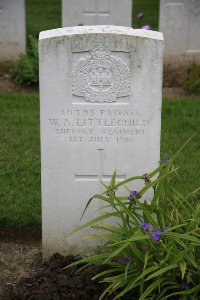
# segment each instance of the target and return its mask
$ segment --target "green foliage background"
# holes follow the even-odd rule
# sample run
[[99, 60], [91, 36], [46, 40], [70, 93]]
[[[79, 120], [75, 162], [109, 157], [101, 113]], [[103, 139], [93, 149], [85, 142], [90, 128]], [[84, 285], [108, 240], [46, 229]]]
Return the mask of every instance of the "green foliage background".
[[26, 14], [27, 32], [27, 36], [30, 35], [38, 39], [40, 31], [57, 28], [61, 28], [61, 0], [26, 0]]
[[200, 65], [193, 65], [195, 66], [191, 66], [188, 72], [188, 77], [185, 83], [185, 90], [189, 92], [194, 93], [200, 94]]

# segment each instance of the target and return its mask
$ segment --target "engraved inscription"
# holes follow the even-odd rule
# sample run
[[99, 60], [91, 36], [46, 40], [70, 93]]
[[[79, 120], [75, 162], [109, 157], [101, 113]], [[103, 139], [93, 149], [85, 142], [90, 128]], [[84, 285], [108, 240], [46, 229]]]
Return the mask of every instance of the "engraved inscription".
[[146, 134], [150, 125], [149, 121], [143, 117], [136, 111], [132, 110], [108, 109], [81, 109], [77, 110], [71, 109], [61, 109], [61, 115], [57, 118], [49, 118], [48, 122], [54, 131], [56, 136], [59, 137], [60, 136], [70, 143], [102, 143], [106, 144], [114, 142], [118, 144], [127, 143], [131, 143], [136, 142], [138, 138], [143, 138]]
[[110, 50], [100, 41], [91, 51], [91, 55], [83, 58], [80, 58], [76, 64], [72, 73], [72, 91], [73, 95], [83, 97], [86, 101], [93, 102], [116, 102], [118, 97], [124, 97], [129, 96], [130, 92], [130, 72], [127, 63], [120, 58], [112, 55]]

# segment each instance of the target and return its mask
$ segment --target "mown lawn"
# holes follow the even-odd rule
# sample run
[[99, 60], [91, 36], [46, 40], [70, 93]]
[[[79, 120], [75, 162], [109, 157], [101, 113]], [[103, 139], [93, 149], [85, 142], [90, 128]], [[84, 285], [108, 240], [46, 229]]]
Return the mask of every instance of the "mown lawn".
[[26, 16], [27, 32], [27, 36], [30, 35], [34, 36], [34, 37], [38, 38], [39, 34], [40, 31], [58, 28], [62, 27], [61, 26], [61, 0], [26, 0]]
[[200, 188], [200, 117], [200, 99], [192, 99], [188, 97], [188, 98], [176, 100], [164, 99], [163, 103], [162, 122], [161, 147], [161, 158], [170, 157], [175, 154], [186, 141], [191, 137], [195, 135], [192, 139], [179, 154], [177, 157], [175, 166], [180, 168], [179, 172], [183, 181], [183, 185], [179, 187], [179, 190], [183, 188], [192, 191], [190, 190], [194, 189], [199, 186]]
[[0, 225], [21, 226], [35, 226], [41, 224], [40, 216], [41, 212], [40, 205], [40, 161], [39, 138], [39, 114], [38, 95], [26, 94], [0, 94], [0, 174]]
[[[158, 30], [159, 14], [159, 4], [160, 0], [133, 0], [132, 22], [133, 29], [134, 28], [140, 28], [144, 25], [150, 25], [152, 30]], [[139, 19], [137, 17], [137, 13], [140, 13], [138, 12], [143, 12], [144, 15], [143, 18]]]
[[[39, 226], [41, 224], [40, 187], [40, 166], [39, 133], [39, 103], [38, 94], [21, 94], [5, 93], [0, 95], [0, 176], [0, 226], [23, 227]], [[200, 137], [199, 133], [200, 125], [200, 100], [188, 98], [180, 100], [165, 99], [163, 103], [161, 157], [171, 157], [193, 134], [198, 133], [179, 155], [175, 165], [180, 167], [180, 173], [183, 180], [183, 187], [189, 190], [193, 189], [200, 185]], [[179, 189], [183, 189], [180, 184]]]

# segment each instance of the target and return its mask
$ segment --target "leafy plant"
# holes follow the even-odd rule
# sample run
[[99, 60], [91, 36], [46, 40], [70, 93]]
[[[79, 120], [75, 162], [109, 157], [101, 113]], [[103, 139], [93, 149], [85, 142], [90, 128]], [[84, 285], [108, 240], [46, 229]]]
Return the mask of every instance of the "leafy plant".
[[187, 92], [188, 91], [192, 93], [200, 93], [200, 65], [194, 65], [188, 70], [188, 74], [187, 79], [185, 84], [185, 88]]
[[11, 75], [15, 82], [19, 85], [23, 85], [38, 84], [39, 80], [39, 67], [38, 48], [38, 44], [36, 39], [35, 39], [31, 36], [29, 36], [29, 40], [27, 53], [21, 54], [19, 59], [15, 66], [11, 71]]
[[[89, 201], [86, 207], [95, 199], [103, 201], [106, 205], [102, 210], [102, 214], [74, 231], [87, 227], [92, 227], [96, 232], [87, 238], [98, 238], [106, 242], [98, 248], [99, 252], [91, 256], [82, 258], [78, 261], [71, 264], [70, 266], [86, 263], [87, 268], [93, 265], [105, 265], [107, 269], [92, 278], [108, 284], [100, 299], [104, 298], [108, 294], [113, 294], [113, 299], [122, 299], [132, 292], [133, 299], [143, 300], [148, 299], [156, 300], [167, 299], [178, 299], [182, 300], [191, 299], [195, 300], [200, 299], [200, 231], [199, 227], [200, 221], [200, 188], [186, 196], [175, 190], [172, 183], [179, 175], [173, 165], [176, 154], [172, 160], [163, 160], [158, 168], [151, 173], [129, 178], [120, 183], [116, 183], [116, 171], [113, 175], [109, 186], [104, 185], [106, 191], [102, 194], [96, 194]], [[142, 180], [145, 186], [139, 191], [133, 190], [128, 187], [131, 183], [133, 187], [136, 180]], [[125, 187], [126, 196], [119, 196], [118, 191]], [[147, 200], [152, 191], [152, 201]], [[110, 222], [104, 224], [105, 220], [111, 220]], [[116, 219], [115, 224], [112, 219]]]

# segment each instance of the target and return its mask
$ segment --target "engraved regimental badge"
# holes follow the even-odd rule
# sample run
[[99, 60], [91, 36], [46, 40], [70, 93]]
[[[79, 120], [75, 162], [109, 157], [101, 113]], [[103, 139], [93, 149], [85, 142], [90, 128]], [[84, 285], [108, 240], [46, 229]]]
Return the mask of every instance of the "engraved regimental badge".
[[129, 68], [126, 62], [125, 62], [120, 58], [110, 54], [111, 52], [103, 43], [99, 42], [98, 45], [91, 50], [90, 55], [80, 59], [78, 61], [74, 68], [72, 75], [72, 93], [77, 96], [84, 97], [86, 101], [103, 103], [101, 102], [115, 102], [118, 97], [124, 97], [129, 95], [130, 91], [130, 87]]

